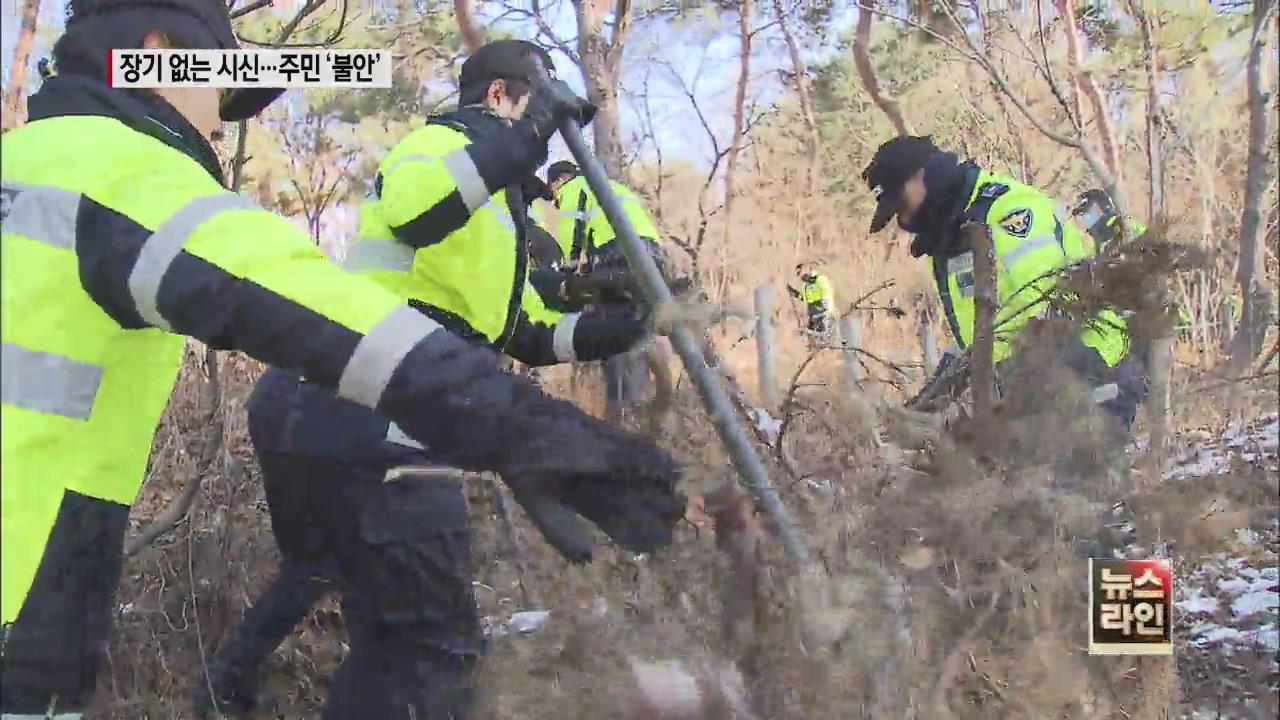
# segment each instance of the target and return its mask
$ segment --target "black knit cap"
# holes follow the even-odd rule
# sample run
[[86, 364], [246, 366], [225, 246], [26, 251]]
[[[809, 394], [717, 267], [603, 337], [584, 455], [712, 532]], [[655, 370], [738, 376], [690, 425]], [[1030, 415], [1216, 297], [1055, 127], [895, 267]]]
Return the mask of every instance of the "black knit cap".
[[[229, 11], [224, 0], [70, 0], [67, 7], [66, 30], [71, 31], [77, 23], [91, 17], [107, 16], [120, 11], [151, 8], [174, 10], [185, 13], [201, 21], [216, 41], [217, 47], [196, 49], [239, 50], [239, 44], [232, 28]], [[225, 121], [245, 120], [257, 115], [285, 91], [281, 88], [255, 88], [234, 88], [224, 94], [219, 109], [220, 117]]]
[[531, 61], [531, 56], [538, 56], [544, 69], [554, 77], [554, 65], [548, 52], [535, 44], [524, 40], [505, 39], [489, 42], [482, 46], [463, 63], [459, 78], [460, 99], [464, 105], [481, 101], [490, 82], [495, 79], [517, 79], [532, 83], [536, 66]]
[[578, 166], [571, 161], [563, 160], [551, 164], [546, 171], [546, 182], [549, 184], [553, 183], [562, 176], [567, 175], [575, 177], [581, 174]]
[[871, 161], [860, 175], [877, 199], [877, 205], [870, 228], [872, 234], [882, 229], [897, 212], [900, 206], [903, 185], [924, 167], [928, 158], [940, 151], [929, 136], [900, 136], [887, 141], [878, 148]]

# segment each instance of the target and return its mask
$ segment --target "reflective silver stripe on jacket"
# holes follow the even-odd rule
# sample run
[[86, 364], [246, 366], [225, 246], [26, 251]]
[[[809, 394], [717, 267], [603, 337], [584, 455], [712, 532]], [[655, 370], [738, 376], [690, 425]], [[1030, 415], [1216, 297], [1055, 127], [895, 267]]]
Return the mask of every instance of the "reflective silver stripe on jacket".
[[415, 345], [440, 327], [438, 323], [406, 305], [402, 305], [392, 310], [359, 341], [340, 377], [338, 388], [339, 396], [370, 408], [376, 408], [394, 373], [405, 357]]
[[410, 154], [400, 158], [389, 166], [381, 173], [384, 179], [389, 178], [393, 172], [408, 163], [417, 162], [428, 164], [439, 161], [443, 163], [455, 185], [469, 213], [473, 213], [487, 202], [491, 194], [488, 190], [471, 157], [463, 147], [449, 153], [442, 158], [434, 157], [419, 153]]
[[428, 164], [435, 162], [438, 158], [419, 153], [412, 153], [404, 156], [400, 158], [381, 173], [384, 179], [388, 178], [394, 171], [403, 166], [410, 163], [417, 162]]
[[1039, 236], [1025, 241], [1008, 253], [1001, 256], [1001, 260], [1006, 268], [1010, 268], [1024, 256], [1030, 253], [1048, 246], [1058, 246], [1057, 240], [1051, 236]]
[[75, 712], [70, 713], [44, 714], [24, 714], [8, 713], [0, 714], [0, 720], [83, 720], [83, 713]]
[[490, 210], [500, 225], [509, 233], [514, 237], [517, 236], [516, 227], [513, 218], [504, 203], [498, 201], [497, 195], [485, 203], [483, 207]]
[[410, 272], [414, 261], [415, 248], [393, 239], [389, 240], [358, 238], [348, 249], [342, 264], [343, 268], [352, 272], [387, 271]]
[[6, 341], [0, 348], [0, 399], [4, 404], [29, 410], [86, 421], [91, 415], [105, 368], [57, 355], [24, 348]]
[[164, 222], [145, 242], [128, 279], [128, 286], [139, 315], [151, 325], [166, 330], [172, 329], [160, 313], [157, 306], [160, 287], [165, 276], [187, 241], [203, 224], [221, 212], [251, 208], [255, 204], [247, 198], [231, 193], [225, 193], [197, 198], [187, 203]]
[[446, 155], [443, 159], [444, 164], [457, 187], [466, 207], [469, 212], [473, 213], [490, 199], [490, 194], [472, 158], [465, 148], [461, 148]]
[[46, 245], [66, 250], [74, 250], [76, 235], [76, 220], [82, 195], [74, 192], [49, 186], [34, 186], [16, 183], [4, 183], [0, 188], [0, 227], [4, 232], [23, 236]]
[[395, 422], [390, 422], [385, 438], [387, 442], [417, 449], [425, 449], [423, 445], [409, 437]]
[[561, 362], [577, 362], [574, 346], [574, 337], [577, 323], [580, 318], [580, 313], [569, 313], [561, 316], [554, 329], [553, 336], [553, 351], [557, 360]]

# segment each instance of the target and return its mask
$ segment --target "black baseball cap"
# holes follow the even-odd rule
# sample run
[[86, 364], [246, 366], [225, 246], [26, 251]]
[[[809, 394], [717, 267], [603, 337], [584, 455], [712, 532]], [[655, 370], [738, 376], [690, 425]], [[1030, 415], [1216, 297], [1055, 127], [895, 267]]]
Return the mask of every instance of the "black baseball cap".
[[[93, 17], [109, 16], [118, 12], [137, 9], [158, 8], [179, 11], [201, 22], [215, 41], [215, 47], [202, 49], [232, 50], [239, 49], [239, 44], [232, 27], [229, 10], [224, 0], [72, 0], [68, 4], [68, 11], [65, 27], [68, 32], [74, 29], [76, 24]], [[219, 115], [223, 121], [245, 120], [257, 115], [284, 92], [284, 88], [246, 88], [232, 88], [222, 95], [219, 108]]]
[[512, 78], [532, 83], [536, 67], [531, 58], [537, 57], [546, 71], [554, 77], [554, 64], [546, 50], [529, 41], [512, 39], [503, 39], [487, 43], [474, 52], [462, 65], [459, 78], [460, 101], [463, 105], [481, 101], [490, 82], [495, 79]]
[[548, 184], [553, 183], [560, 177], [565, 175], [576, 176], [580, 175], [580, 169], [576, 164], [570, 161], [565, 160], [553, 163], [549, 166], [546, 172], [546, 181]]
[[898, 211], [901, 201], [901, 191], [906, 182], [925, 166], [928, 159], [940, 150], [929, 136], [898, 136], [882, 144], [877, 150], [861, 176], [877, 199], [877, 205], [870, 228], [871, 233], [879, 232]]

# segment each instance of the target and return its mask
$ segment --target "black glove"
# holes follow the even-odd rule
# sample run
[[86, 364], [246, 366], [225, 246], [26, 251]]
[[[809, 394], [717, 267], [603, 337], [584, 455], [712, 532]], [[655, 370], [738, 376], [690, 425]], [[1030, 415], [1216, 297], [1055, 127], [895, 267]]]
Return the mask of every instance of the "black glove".
[[677, 487], [680, 472], [672, 458], [651, 442], [588, 415], [569, 402], [545, 394], [527, 380], [499, 371], [494, 353], [477, 348], [448, 333], [438, 330], [413, 347], [393, 372], [377, 407], [408, 434], [432, 449], [434, 461], [471, 472], [494, 471], [501, 476], [553, 546], [573, 562], [585, 562], [591, 558], [591, 536], [577, 514], [582, 515], [623, 546], [638, 552], [650, 552], [669, 544], [676, 521], [682, 516], [684, 502]]
[[549, 185], [536, 175], [530, 174], [521, 183], [522, 198], [526, 205], [531, 205], [534, 200], [541, 199], [554, 202], [555, 196]]
[[592, 559], [593, 535], [583, 519], [589, 520], [621, 546], [634, 552], [650, 553], [670, 544], [674, 525], [683, 515], [686, 501], [677, 487], [681, 472], [668, 454], [647, 440], [581, 414], [577, 419], [566, 417], [559, 427], [540, 430], [547, 442], [543, 453], [522, 453], [521, 459], [499, 473], [548, 543], [571, 562], [584, 563]]
[[525, 111], [524, 120], [530, 124], [538, 138], [546, 140], [559, 129], [561, 122], [567, 118], [573, 118], [581, 128], [590, 123], [596, 112], [596, 107], [584, 99], [578, 97], [563, 80], [551, 79], [542, 87], [534, 91]]

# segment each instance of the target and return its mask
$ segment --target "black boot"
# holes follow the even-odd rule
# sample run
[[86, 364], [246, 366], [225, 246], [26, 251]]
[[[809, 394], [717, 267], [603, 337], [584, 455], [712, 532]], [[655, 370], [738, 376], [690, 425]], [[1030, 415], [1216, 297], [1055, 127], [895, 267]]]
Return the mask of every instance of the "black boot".
[[221, 648], [210, 668], [210, 682], [199, 682], [194, 698], [194, 708], [199, 718], [242, 717], [256, 706], [262, 663], [305, 616], [315, 603], [329, 591], [331, 584], [316, 576], [307, 568], [286, 564], [267, 589], [248, 610], [229, 641]]

